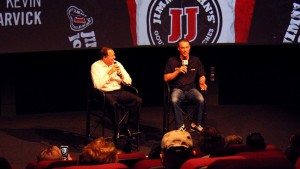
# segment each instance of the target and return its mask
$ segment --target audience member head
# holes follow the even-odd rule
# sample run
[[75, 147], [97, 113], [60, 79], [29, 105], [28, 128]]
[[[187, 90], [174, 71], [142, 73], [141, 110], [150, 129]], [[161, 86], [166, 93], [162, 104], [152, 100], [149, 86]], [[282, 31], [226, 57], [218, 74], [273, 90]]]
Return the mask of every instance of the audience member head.
[[92, 141], [87, 145], [85, 146], [79, 156], [79, 164], [82, 165], [93, 165], [109, 163], [114, 163], [118, 161], [117, 156], [117, 150], [113, 142], [106, 141], [103, 137], [101, 137]]
[[243, 137], [239, 135], [237, 135], [231, 134], [233, 135], [229, 135], [225, 137], [225, 146], [228, 146], [232, 144], [243, 144]]
[[164, 134], [164, 135], [161, 142], [161, 146], [162, 152], [160, 155], [161, 158], [164, 166], [168, 169], [179, 169], [182, 164], [187, 160], [193, 157], [194, 156], [193, 147], [193, 141], [191, 135], [186, 131], [174, 130]]
[[198, 141], [198, 144], [200, 152], [207, 154], [210, 154], [215, 150], [219, 148], [224, 147], [225, 143], [224, 137], [222, 135], [215, 127], [211, 127], [210, 126], [203, 128], [203, 129], [200, 133]]
[[258, 150], [264, 150], [266, 148], [266, 144], [264, 139], [262, 135], [260, 134], [262, 133], [255, 132], [254, 133], [250, 133], [247, 137], [246, 140], [246, 144], [247, 146], [251, 146], [257, 149]]
[[299, 133], [297, 134], [292, 134], [289, 139], [289, 143], [290, 143], [288, 147], [284, 150], [285, 154], [290, 161], [294, 164], [296, 164], [297, 161], [300, 156], [300, 135]]
[[290, 137], [289, 141], [290, 145], [291, 148], [296, 149], [300, 149], [300, 134], [292, 134]]
[[7, 159], [3, 157], [0, 157], [0, 168], [3, 169], [11, 169], [14, 167], [12, 167]]
[[41, 150], [37, 156], [37, 161], [40, 162], [38, 161], [54, 160], [61, 160], [63, 159], [61, 151], [59, 147], [54, 145], [51, 146], [45, 149]]

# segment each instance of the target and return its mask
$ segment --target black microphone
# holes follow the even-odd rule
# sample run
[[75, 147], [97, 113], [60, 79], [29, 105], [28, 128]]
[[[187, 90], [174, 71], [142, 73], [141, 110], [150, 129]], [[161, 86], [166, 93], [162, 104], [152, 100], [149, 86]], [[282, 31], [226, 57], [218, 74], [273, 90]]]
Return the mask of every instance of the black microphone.
[[[117, 74], [119, 76], [121, 75], [121, 71], [120, 70], [117, 71]], [[117, 61], [114, 61], [115, 66], [117, 64]], [[118, 67], [120, 67], [118, 66]], [[118, 68], [118, 69], [120, 69]]]

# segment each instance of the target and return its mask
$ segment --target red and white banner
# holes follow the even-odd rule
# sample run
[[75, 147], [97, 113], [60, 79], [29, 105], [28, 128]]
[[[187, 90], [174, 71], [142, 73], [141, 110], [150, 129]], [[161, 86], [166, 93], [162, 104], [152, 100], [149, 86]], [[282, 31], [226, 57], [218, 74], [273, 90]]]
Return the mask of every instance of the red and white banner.
[[263, 0], [259, 1], [253, 0], [111, 0], [107, 1], [91, 0], [70, 0], [66, 1], [60, 0], [0, 0], [0, 53], [11, 53], [45, 51], [70, 50], [80, 49], [99, 48], [104, 45], [111, 46], [115, 48], [130, 48], [138, 45], [149, 46], [173, 46], [182, 38], [188, 38], [194, 46], [195, 45], [229, 43], [236, 44], [268, 44], [299, 43], [300, 11], [300, 0]]
[[182, 0], [175, 1], [161, 0], [127, 0], [128, 7], [130, 12], [131, 26], [132, 37], [136, 45], [171, 45], [178, 42], [181, 38], [188, 38], [193, 44], [220, 43], [236, 43], [246, 42], [249, 30], [255, 0], [224, 0], [220, 1], [214, 0], [188, 0], [190, 1]]

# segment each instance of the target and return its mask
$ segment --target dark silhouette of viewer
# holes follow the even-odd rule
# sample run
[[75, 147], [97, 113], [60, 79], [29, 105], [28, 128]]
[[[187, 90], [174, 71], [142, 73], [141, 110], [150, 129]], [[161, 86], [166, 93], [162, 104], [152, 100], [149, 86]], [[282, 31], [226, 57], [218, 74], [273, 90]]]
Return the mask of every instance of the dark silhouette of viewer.
[[257, 148], [253, 147], [254, 146], [249, 146], [245, 144], [244, 145], [244, 140], [242, 136], [234, 134], [233, 134], [225, 137], [225, 143], [224, 147], [217, 148], [217, 149], [213, 151], [210, 155], [210, 157], [214, 157], [231, 156], [241, 152], [248, 152], [257, 151]]
[[252, 132], [254, 133], [250, 133], [246, 138], [246, 145], [249, 146], [253, 147], [257, 150], [265, 150], [266, 146], [266, 144], [264, 138], [261, 133], [257, 132]]
[[297, 159], [300, 157], [300, 134], [292, 134], [289, 139], [289, 141], [290, 145], [285, 149], [285, 153], [288, 159], [294, 164], [296, 164]]
[[208, 126], [204, 128], [203, 129], [200, 133], [198, 140], [198, 146], [200, 151], [203, 155], [203, 157], [210, 157], [211, 153], [220, 148], [223, 148], [225, 144], [225, 142], [224, 138], [221, 133], [217, 128], [209, 126]]
[[225, 147], [232, 145], [239, 144], [243, 144], [243, 137], [239, 135], [231, 134], [233, 135], [229, 135], [225, 137]]
[[13, 169], [13, 168], [7, 159], [3, 157], [0, 157], [0, 168], [3, 169]]

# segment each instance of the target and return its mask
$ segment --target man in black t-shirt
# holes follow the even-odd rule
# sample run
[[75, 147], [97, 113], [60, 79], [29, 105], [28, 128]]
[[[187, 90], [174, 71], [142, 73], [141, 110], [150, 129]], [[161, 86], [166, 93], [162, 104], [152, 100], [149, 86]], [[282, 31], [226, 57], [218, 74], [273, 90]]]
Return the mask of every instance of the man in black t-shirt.
[[201, 90], [206, 90], [207, 86], [205, 82], [206, 80], [202, 63], [198, 57], [192, 56], [189, 55], [191, 47], [190, 42], [186, 39], [179, 40], [178, 47], [177, 47], [180, 54], [179, 56], [172, 57], [168, 59], [165, 69], [164, 74], [164, 81], [170, 84], [172, 89], [171, 96], [171, 103], [174, 109], [175, 117], [175, 127], [180, 130], [186, 130], [183, 120], [181, 102], [186, 99], [187, 100], [197, 107], [193, 116], [193, 121], [191, 124], [191, 129], [197, 130], [199, 133], [202, 129], [202, 126], [200, 124], [203, 111], [204, 101], [204, 97], [197, 88], [197, 84]]

